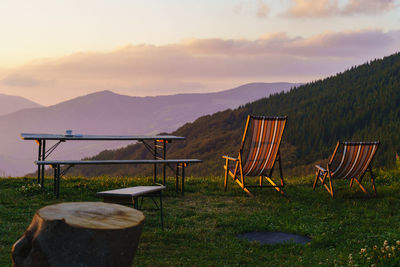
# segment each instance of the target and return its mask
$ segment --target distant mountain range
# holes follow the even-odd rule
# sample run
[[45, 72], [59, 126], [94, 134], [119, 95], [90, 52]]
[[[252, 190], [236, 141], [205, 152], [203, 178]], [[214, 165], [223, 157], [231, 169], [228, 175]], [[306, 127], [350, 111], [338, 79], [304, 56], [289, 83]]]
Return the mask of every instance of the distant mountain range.
[[[18, 135], [23, 132], [56, 133], [63, 133], [67, 129], [72, 129], [75, 133], [88, 134], [104, 134], [127, 135], [154, 134], [173, 131], [183, 124], [190, 122], [201, 116], [230, 108], [234, 108], [247, 103], [275, 93], [288, 90], [299, 84], [283, 83], [251, 83], [233, 89], [215, 93], [193, 94], [184, 94], [149, 97], [135, 97], [116, 94], [110, 91], [103, 91], [83, 96], [48, 107], [31, 108], [0, 116], [0, 175], [6, 175], [19, 176], [35, 170], [33, 162], [36, 158], [37, 152], [37, 145], [32, 141], [22, 141]], [[73, 159], [79, 159], [83, 157], [91, 156], [107, 148], [115, 148], [129, 143], [105, 142], [65, 142], [53, 153], [52, 158]]]
[[0, 94], [0, 116], [7, 114], [12, 113], [16, 111], [24, 109], [31, 108], [41, 107], [42, 106], [38, 104], [22, 97], [3, 94]]
[[[247, 114], [270, 116], [280, 116], [287, 115], [288, 119], [282, 142], [281, 154], [284, 174], [303, 175], [315, 172], [314, 164], [326, 161], [333, 151], [337, 141], [380, 141], [381, 144], [373, 163], [375, 166], [386, 167], [394, 166], [396, 153], [400, 153], [400, 52], [393, 55], [358, 66], [328, 78], [303, 85], [287, 92], [277, 94], [245, 105], [235, 110], [228, 110], [199, 118], [192, 123], [188, 123], [176, 130], [171, 134], [186, 137], [186, 142], [175, 142], [171, 144], [168, 154], [169, 158], [198, 158], [203, 160], [203, 164], [197, 164], [188, 168], [188, 172], [197, 175], [223, 175], [223, 164], [222, 155], [237, 156], [246, 120]], [[144, 175], [152, 173], [151, 168], [122, 165], [96, 168], [75, 168], [71, 174], [76, 174], [88, 176], [109, 175], [121, 176], [126, 175]], [[144, 152], [142, 144], [135, 144], [121, 149], [104, 151], [92, 159], [141, 158]]]

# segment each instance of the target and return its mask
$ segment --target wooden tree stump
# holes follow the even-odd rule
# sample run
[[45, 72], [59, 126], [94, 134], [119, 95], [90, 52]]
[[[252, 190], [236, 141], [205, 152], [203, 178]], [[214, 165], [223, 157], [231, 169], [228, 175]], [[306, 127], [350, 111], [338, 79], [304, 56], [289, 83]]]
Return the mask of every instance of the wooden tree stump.
[[71, 202], [47, 206], [38, 210], [35, 214], [30, 225], [24, 234], [12, 247], [12, 258], [14, 266], [87, 266], [131, 266], [138, 244], [145, 218], [142, 212], [131, 208], [119, 205], [99, 202]]

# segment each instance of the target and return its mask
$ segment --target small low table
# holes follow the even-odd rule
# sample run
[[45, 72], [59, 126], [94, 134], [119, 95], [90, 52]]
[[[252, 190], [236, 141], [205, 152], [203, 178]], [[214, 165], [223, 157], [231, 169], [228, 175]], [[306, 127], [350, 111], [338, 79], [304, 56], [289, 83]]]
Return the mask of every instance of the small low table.
[[[122, 204], [128, 204], [133, 203], [135, 209], [141, 209], [141, 205], [139, 206], [138, 198], [141, 197], [143, 202], [143, 197], [150, 197], [153, 201], [156, 206], [160, 211], [160, 217], [162, 229], [163, 229], [163, 215], [162, 194], [162, 190], [166, 189], [166, 186], [160, 185], [153, 186], [137, 186], [126, 188], [97, 192], [95, 196], [102, 197], [104, 202], [108, 202]], [[154, 197], [159, 197], [159, 206], [154, 199]]]

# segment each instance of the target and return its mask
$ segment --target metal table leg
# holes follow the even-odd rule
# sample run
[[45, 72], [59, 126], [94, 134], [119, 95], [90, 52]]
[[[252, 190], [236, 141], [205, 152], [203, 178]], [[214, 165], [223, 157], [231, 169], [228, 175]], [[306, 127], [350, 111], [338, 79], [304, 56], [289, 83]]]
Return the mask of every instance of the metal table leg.
[[[157, 160], [157, 140], [154, 140], [154, 160]], [[157, 181], [156, 182], [157, 174], [157, 165], [155, 162], [154, 167], [154, 175], [153, 182], [156, 183]]]
[[[165, 187], [166, 181], [166, 163], [164, 163], [163, 166], [163, 184]], [[166, 140], [163, 140], [163, 158], [165, 161], [166, 157]]]
[[[42, 140], [42, 146], [41, 159], [43, 162], [46, 158], [45, 154], [46, 152], [45, 148], [46, 144], [46, 141], [44, 140]], [[44, 179], [45, 165], [41, 165], [41, 174], [40, 172], [41, 178], [41, 186], [43, 189], [44, 185]]]
[[[36, 143], [37, 141], [39, 147], [38, 152], [38, 161], [42, 160], [41, 159], [42, 151], [41, 152], [42, 148], [42, 140], [36, 140]], [[40, 184], [41, 172], [41, 167], [42, 166], [38, 165], [38, 172], [37, 179], [37, 183]]]

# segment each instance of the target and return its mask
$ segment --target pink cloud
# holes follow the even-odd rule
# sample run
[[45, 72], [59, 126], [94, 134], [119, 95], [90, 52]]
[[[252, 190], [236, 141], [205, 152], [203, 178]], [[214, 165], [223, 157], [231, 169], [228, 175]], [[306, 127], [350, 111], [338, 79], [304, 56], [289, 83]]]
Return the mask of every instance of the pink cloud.
[[286, 13], [289, 17], [323, 17], [333, 15], [338, 12], [338, 4], [337, 0], [332, 1], [330, 0], [321, 0], [317, 1], [307, 0], [293, 0], [293, 4]]
[[[147, 45], [131, 45], [105, 53], [79, 53], [61, 58], [34, 63], [8, 73], [8, 77], [20, 77], [11, 84], [9, 78], [0, 83], [0, 92], [5, 93], [22, 95], [40, 103], [48, 104], [96, 91], [107, 90], [137, 96], [181, 93], [215, 91], [231, 88], [244, 83], [257, 81], [272, 82], [276, 81], [305, 82], [331, 75], [368, 60], [397, 52], [400, 46], [400, 31], [362, 30], [364, 31], [333, 32], [317, 35], [308, 38], [288, 36], [284, 33], [268, 34], [256, 40], [234, 39], [194, 39], [175, 44], [161, 46]], [[41, 83], [33, 87], [27, 82], [30, 76]]]
[[329, 17], [330, 16], [347, 16], [359, 14], [370, 15], [374, 15], [386, 12], [396, 8], [395, 0], [348, 0], [344, 6], [340, 6], [338, 0], [320, 0], [316, 1], [312, 0], [292, 0], [292, 5], [285, 13], [285, 15], [295, 18]]
[[264, 18], [268, 17], [270, 10], [270, 8], [261, 0], [259, 0], [258, 3], [257, 7], [256, 16], [260, 18]]

